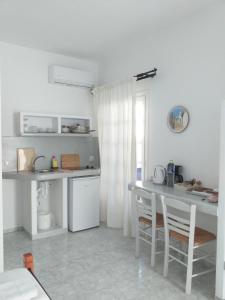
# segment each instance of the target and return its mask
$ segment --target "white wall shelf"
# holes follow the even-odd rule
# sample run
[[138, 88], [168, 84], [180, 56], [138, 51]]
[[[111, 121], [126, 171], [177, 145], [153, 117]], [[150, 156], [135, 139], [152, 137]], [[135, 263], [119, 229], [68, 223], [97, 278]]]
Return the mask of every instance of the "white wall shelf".
[[87, 137], [91, 136], [91, 118], [78, 116], [64, 115], [42, 114], [34, 113], [30, 113], [20, 112], [20, 136], [45, 136], [49, 137], [54, 136], [80, 137]]

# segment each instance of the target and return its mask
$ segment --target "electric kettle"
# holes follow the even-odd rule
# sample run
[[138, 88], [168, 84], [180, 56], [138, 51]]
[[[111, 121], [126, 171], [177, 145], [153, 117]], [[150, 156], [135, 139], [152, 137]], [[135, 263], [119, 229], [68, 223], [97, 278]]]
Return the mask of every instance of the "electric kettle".
[[164, 184], [165, 179], [166, 175], [166, 169], [161, 165], [157, 165], [154, 170], [153, 183], [158, 184]]

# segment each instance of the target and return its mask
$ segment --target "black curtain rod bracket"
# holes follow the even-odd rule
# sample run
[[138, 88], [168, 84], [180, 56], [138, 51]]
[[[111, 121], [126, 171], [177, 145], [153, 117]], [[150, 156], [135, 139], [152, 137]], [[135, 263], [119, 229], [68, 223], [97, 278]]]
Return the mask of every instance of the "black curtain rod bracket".
[[136, 81], [137, 81], [149, 78], [154, 78], [157, 74], [156, 75], [157, 70], [155, 67], [153, 70], [141, 73], [134, 76], [135, 78], [136, 76]]

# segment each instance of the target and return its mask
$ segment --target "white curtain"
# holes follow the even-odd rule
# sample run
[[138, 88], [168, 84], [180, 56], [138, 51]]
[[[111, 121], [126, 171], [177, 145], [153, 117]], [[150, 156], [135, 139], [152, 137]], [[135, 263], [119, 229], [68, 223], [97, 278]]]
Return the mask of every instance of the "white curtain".
[[135, 104], [134, 81], [130, 80], [113, 86], [106, 86], [95, 89], [94, 94], [94, 103], [96, 111], [98, 130], [99, 143], [101, 167], [101, 183], [100, 187], [101, 203], [101, 220], [106, 223], [109, 227], [118, 228], [123, 228], [124, 235], [132, 235], [132, 207], [131, 194], [128, 190], [128, 183], [135, 180], [136, 166], [135, 151], [136, 147], [135, 138]]

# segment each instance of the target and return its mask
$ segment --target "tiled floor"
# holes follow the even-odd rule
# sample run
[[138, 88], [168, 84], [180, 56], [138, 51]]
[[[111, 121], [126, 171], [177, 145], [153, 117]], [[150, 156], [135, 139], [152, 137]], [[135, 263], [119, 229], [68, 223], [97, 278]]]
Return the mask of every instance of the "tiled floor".
[[185, 282], [185, 269], [176, 263], [172, 263], [169, 270], [171, 275], [166, 279], [162, 277], [162, 256], [157, 256], [157, 266], [155, 270], [150, 268], [150, 262], [147, 248], [143, 245], [140, 259], [134, 258], [134, 240], [132, 239], [123, 237], [121, 231], [107, 228], [103, 226], [101, 227], [77, 233], [70, 233], [55, 237], [39, 240], [32, 242], [30, 240], [24, 232], [11, 233], [5, 235], [5, 268], [10, 269], [22, 266], [22, 254], [26, 252], [32, 252], [35, 258], [35, 272], [38, 277], [49, 293], [53, 300], [83, 300], [90, 299], [94, 300], [123, 299], [125, 300], [130, 299], [140, 300], [144, 299], [171, 300], [185, 299], [194, 300], [214, 299], [214, 280], [215, 274], [208, 275], [194, 279], [192, 295], [188, 297], [184, 294], [183, 290]]

